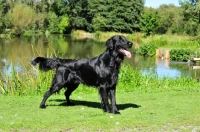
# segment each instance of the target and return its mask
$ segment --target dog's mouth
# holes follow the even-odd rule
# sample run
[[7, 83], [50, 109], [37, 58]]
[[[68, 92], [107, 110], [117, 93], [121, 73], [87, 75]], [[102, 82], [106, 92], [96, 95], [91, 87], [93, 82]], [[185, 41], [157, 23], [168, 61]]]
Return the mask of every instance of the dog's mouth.
[[131, 58], [131, 53], [125, 49], [121, 48], [118, 50], [128, 58]]

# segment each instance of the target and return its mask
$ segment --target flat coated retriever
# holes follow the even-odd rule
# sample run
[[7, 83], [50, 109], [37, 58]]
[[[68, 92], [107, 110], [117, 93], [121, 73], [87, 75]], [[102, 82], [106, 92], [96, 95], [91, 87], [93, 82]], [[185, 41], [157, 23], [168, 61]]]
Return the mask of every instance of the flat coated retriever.
[[[98, 88], [99, 93], [101, 98], [101, 104], [104, 111], [109, 113], [120, 114], [116, 106], [116, 96], [115, 98], [116, 90], [116, 86], [121, 63], [126, 55], [129, 58], [131, 58], [131, 53], [125, 49], [132, 47], [132, 42], [126, 40], [125, 36], [114, 36], [107, 40], [106, 44], [107, 48], [104, 53], [96, 57], [88, 59], [89, 58], [77, 59], [70, 59], [52, 58], [38, 57], [34, 59], [31, 63], [34, 65], [39, 64], [39, 70], [47, 71], [56, 68], [56, 73], [53, 79], [52, 84], [49, 91], [46, 92], [42, 101], [39, 108], [46, 108], [45, 103], [48, 98], [54, 93], [58, 91], [63, 87], [67, 88], [65, 92], [66, 100], [68, 105], [75, 105], [70, 101], [69, 97], [73, 91], [77, 88], [80, 83]], [[111, 104], [112, 108], [110, 110], [108, 98], [110, 99]]]

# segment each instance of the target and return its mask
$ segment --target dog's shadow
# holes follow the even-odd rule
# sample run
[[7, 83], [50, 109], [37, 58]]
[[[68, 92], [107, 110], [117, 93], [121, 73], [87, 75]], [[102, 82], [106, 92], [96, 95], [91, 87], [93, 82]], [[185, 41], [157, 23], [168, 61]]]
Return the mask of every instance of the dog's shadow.
[[[88, 101], [76, 100], [72, 100], [70, 101], [76, 105], [74, 106], [84, 106], [88, 107], [97, 108], [101, 109], [101, 107], [100, 103], [96, 102]], [[128, 108], [138, 108], [142, 106], [140, 105], [130, 103], [126, 103], [124, 104], [117, 104], [117, 108], [120, 110], [124, 110]], [[67, 100], [61, 99], [52, 99], [48, 101], [52, 102], [51, 101], [61, 102], [60, 104], [56, 105], [48, 105], [51, 106], [67, 106], [66, 101]]]

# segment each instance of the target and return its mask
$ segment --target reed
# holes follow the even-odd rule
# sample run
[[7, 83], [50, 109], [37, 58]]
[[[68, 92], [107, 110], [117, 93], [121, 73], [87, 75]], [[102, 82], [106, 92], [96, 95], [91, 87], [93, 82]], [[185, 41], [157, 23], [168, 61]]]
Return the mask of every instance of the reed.
[[167, 77], [159, 78], [157, 74], [155, 73], [150, 72], [146, 75], [142, 75], [142, 73], [141, 72], [137, 70], [133, 70], [133, 68], [129, 65], [122, 65], [122, 67], [119, 75], [118, 90], [127, 91], [129, 92], [130, 91], [140, 90], [145, 91], [153, 91], [156, 89], [162, 91], [164, 91], [168, 89], [178, 89], [182, 90], [191, 91], [194, 89], [192, 88], [199, 87], [200, 85], [200, 83], [195, 79], [191, 77], [187, 76], [182, 76], [175, 78], [169, 78]]
[[[42, 94], [50, 87], [51, 83], [52, 77], [55, 71], [53, 71], [53, 70], [46, 73], [39, 71], [38, 67], [35, 67], [31, 65], [31, 62], [27, 62], [27, 64], [23, 64], [21, 60], [21, 67], [23, 67], [23, 72], [18, 72], [15, 68], [15, 66], [12, 66], [12, 68], [11, 72], [6, 71], [6, 72], [4, 75], [1, 71], [0, 90], [0, 96], [1, 94], [6, 95], [13, 95], [17, 96], [28, 95], [35, 95]], [[47, 50], [46, 56], [49, 57], [55, 57], [57, 56], [54, 49], [49, 45], [49, 47]], [[36, 56], [41, 56], [42, 54], [42, 50], [40, 49], [39, 51], [37, 50], [32, 46], [32, 51], [35, 57]], [[50, 48], [53, 53], [50, 53]]]
[[[156, 74], [152, 73], [150, 73], [144, 76], [141, 72], [137, 70], [133, 70], [133, 68], [129, 65], [122, 65], [119, 77], [118, 85], [117, 86], [119, 91], [123, 91], [127, 92], [131, 91], [140, 90], [150, 91], [155, 89], [164, 90], [172, 88], [185, 88], [189, 90], [193, 87], [199, 87], [200, 85], [194, 78], [190, 77], [182, 76], [178, 78], [169, 78], [165, 77], [163, 78], [159, 78]], [[0, 93], [6, 95], [13, 95], [17, 96], [28, 95], [43, 95], [49, 88], [51, 84], [52, 78], [55, 72], [55, 70], [54, 70], [47, 72], [43, 72], [39, 71], [38, 67], [33, 67], [29, 70], [27, 69], [22, 73], [17, 73], [14, 67], [11, 75], [10, 76], [6, 75], [3, 76], [3, 78], [0, 83]], [[93, 92], [93, 90], [84, 85], [80, 85], [77, 91], [77, 92], [81, 92], [88, 93]]]

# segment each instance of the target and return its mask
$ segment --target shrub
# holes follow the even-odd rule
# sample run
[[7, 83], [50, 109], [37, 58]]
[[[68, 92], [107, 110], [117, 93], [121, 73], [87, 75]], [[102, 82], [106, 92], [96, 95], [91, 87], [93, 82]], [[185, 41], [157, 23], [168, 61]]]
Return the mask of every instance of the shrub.
[[156, 53], [157, 46], [156, 46], [153, 44], [147, 44], [140, 46], [137, 52], [141, 55], [146, 56], [154, 56]]
[[174, 49], [170, 51], [170, 58], [171, 60], [180, 61], [186, 61], [190, 59], [191, 59], [191, 55], [192, 53], [190, 49]]
[[33, 24], [34, 23], [36, 18], [36, 14], [34, 10], [30, 7], [25, 4], [19, 3], [17, 3], [14, 7], [13, 9], [8, 12], [8, 16], [10, 19], [10, 21], [13, 25], [13, 34], [19, 36], [23, 34], [26, 28]]

